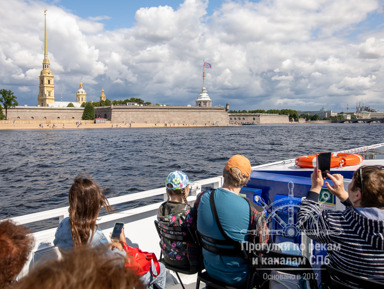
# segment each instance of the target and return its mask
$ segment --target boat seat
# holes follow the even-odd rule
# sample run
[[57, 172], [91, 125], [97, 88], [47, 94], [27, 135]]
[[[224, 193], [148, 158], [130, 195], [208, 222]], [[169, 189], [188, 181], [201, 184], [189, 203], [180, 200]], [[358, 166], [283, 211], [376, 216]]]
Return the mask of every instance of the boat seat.
[[[198, 248], [197, 241], [194, 231], [190, 227], [169, 226], [168, 223], [155, 220], [154, 223], [160, 239], [164, 238], [170, 241], [181, 242], [186, 242], [195, 244]], [[164, 258], [161, 249], [160, 257], [159, 261], [163, 263], [167, 269], [175, 272], [178, 279], [183, 289], [185, 289], [184, 285], [180, 277], [179, 273], [188, 274], [196, 274], [200, 269], [201, 265], [199, 261], [197, 264], [190, 264], [187, 260], [186, 264], [181, 265], [176, 262], [174, 263]]]
[[42, 263], [55, 259], [61, 259], [62, 256], [60, 251], [58, 247], [54, 246], [48, 246], [37, 250], [33, 253], [29, 266], [29, 270], [30, 270], [38, 266]]
[[[225, 256], [234, 256], [242, 258], [246, 260], [249, 264], [250, 268], [253, 268], [252, 261], [252, 257], [247, 251], [246, 247], [241, 245], [241, 242], [225, 240], [217, 240], [203, 235], [199, 232], [197, 232], [199, 244], [206, 250], [214, 254]], [[256, 270], [250, 269], [247, 280], [244, 284], [237, 286], [218, 281], [209, 275], [207, 271], [199, 270], [196, 283], [196, 289], [200, 289], [200, 282], [206, 283], [207, 287], [221, 289], [234, 289], [253, 288], [255, 284], [255, 280]]]

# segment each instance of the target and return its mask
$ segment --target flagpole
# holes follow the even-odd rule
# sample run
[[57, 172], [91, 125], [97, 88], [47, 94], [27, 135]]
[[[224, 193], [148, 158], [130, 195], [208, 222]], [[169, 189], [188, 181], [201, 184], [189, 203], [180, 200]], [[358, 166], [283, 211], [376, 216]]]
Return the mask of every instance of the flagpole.
[[203, 60], [203, 89], [205, 86], [204, 87], [205, 84], [205, 67], [204, 63], [205, 65], [205, 60]]

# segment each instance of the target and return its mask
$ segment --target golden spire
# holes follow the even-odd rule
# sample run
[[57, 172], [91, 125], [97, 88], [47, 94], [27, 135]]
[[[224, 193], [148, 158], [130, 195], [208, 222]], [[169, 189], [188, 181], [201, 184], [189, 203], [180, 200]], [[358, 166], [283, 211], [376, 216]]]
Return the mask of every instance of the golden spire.
[[45, 18], [45, 24], [44, 39], [44, 58], [47, 58], [48, 56], [47, 38], [46, 23], [46, 14], [47, 10], [45, 8], [44, 12]]
[[43, 69], [49, 69], [48, 49], [47, 42], [47, 38], [46, 21], [46, 14], [47, 10], [45, 8], [44, 13], [45, 17], [44, 28], [44, 56], [43, 65]]

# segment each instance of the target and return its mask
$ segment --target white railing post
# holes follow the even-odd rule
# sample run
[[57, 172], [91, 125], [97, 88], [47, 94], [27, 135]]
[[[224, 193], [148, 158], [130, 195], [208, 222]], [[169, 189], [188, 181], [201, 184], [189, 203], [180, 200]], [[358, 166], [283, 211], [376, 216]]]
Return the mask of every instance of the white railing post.
[[201, 188], [202, 188], [201, 184], [196, 183], [195, 182], [192, 186], [190, 194], [192, 196], [197, 196], [200, 192], [201, 194]]

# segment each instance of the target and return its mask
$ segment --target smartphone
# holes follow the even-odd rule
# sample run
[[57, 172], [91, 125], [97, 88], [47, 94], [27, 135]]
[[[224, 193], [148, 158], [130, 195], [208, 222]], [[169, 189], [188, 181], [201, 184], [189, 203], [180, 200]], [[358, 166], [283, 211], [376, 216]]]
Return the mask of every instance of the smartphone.
[[120, 237], [120, 235], [124, 226], [124, 223], [118, 222], [116, 222], [113, 229], [111, 237], [111, 240], [115, 241], [119, 241]]
[[322, 173], [322, 177], [325, 178], [327, 177], [327, 173], [330, 173], [331, 157], [332, 153], [330, 152], [320, 152], [317, 157], [317, 164], [319, 171], [320, 169]]

